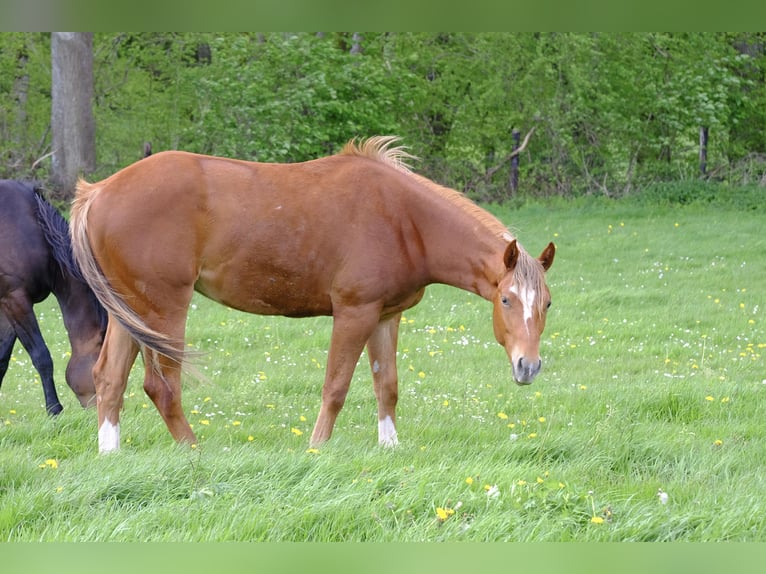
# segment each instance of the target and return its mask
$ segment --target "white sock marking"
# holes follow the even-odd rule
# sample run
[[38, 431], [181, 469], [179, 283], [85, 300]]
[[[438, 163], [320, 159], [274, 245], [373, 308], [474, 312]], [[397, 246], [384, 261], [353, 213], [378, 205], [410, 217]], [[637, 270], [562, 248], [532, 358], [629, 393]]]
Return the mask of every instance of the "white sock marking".
[[379, 444], [388, 447], [394, 446], [398, 444], [398, 440], [396, 430], [393, 422], [390, 416], [388, 416], [378, 422], [379, 438]]
[[105, 419], [98, 432], [99, 453], [105, 453], [119, 450], [120, 442], [120, 432], [119, 423], [115, 424], [111, 423], [108, 419]]

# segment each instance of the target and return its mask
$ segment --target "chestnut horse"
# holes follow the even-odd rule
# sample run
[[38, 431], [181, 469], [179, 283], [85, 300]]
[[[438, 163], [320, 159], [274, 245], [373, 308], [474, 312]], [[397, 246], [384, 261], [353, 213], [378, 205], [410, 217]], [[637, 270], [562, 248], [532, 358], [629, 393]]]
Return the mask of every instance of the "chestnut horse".
[[551, 297], [543, 275], [553, 262], [556, 247], [551, 242], [537, 259], [529, 255], [496, 218], [456, 192], [412, 172], [404, 163], [410, 156], [388, 135], [350, 143], [338, 154], [302, 163], [286, 164], [259, 163], [173, 151], [162, 152], [139, 161], [98, 183], [79, 182], [71, 216], [73, 250], [84, 275], [110, 314], [102, 352], [93, 370], [97, 396], [99, 450], [103, 452], [119, 449], [119, 415], [130, 369], [141, 350], [145, 365], [144, 387], [176, 441], [196, 441], [181, 407], [181, 376], [188, 309], [194, 290], [220, 303], [249, 313], [295, 317], [326, 315], [334, 317], [320, 411], [309, 443], [317, 445], [329, 439], [360, 356], [366, 344], [378, 409], [378, 436], [380, 444], [396, 445], [395, 412], [398, 393], [396, 354], [401, 313], [419, 302], [427, 285], [437, 282], [470, 291], [492, 302], [495, 337], [506, 349], [517, 384], [530, 384], [540, 369], [539, 343]]
[[33, 306], [53, 293], [61, 309], [64, 325], [70, 340], [71, 354], [65, 373], [66, 382], [74, 392], [83, 407], [94, 404], [95, 394], [92, 370], [100, 351], [107, 320], [106, 313], [80, 274], [72, 256], [68, 223], [40, 194], [40, 190], [32, 183], [0, 179], [0, 385], [6, 373], [16, 340], [20, 340], [40, 376], [47, 413], [57, 415], [63, 410], [54, 383], [54, 365], [37, 321]]

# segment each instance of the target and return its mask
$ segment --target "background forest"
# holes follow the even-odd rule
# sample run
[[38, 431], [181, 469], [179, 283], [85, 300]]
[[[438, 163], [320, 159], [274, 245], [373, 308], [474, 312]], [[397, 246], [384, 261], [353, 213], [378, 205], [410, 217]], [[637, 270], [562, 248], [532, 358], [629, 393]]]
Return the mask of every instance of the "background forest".
[[[334, 153], [350, 138], [395, 133], [419, 160], [415, 166], [421, 173], [485, 202], [511, 197], [599, 194], [616, 197], [667, 182], [713, 181], [732, 186], [766, 184], [766, 33], [327, 33], [97, 33], [93, 36], [97, 168], [88, 178], [102, 178], [141, 158], [148, 143], [153, 151], [176, 149], [261, 161], [296, 162]], [[0, 178], [34, 178], [49, 184], [51, 141], [51, 41], [49, 33], [4, 33], [0, 35]], [[508, 156], [513, 148], [513, 129], [522, 137], [535, 129], [520, 159], [518, 189], [511, 186]], [[702, 133], [709, 135], [704, 162], [700, 152]]]

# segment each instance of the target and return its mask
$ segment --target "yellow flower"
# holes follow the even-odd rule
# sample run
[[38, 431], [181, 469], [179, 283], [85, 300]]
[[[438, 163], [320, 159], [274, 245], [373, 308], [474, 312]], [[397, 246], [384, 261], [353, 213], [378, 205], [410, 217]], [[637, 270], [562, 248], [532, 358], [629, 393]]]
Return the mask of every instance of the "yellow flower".
[[250, 442], [254, 441], [254, 437], [251, 435], [250, 434], [247, 438], [248, 441]]
[[591, 523], [596, 524], [602, 524], [604, 523], [604, 519], [601, 517], [597, 516], [593, 516], [591, 519]]
[[546, 418], [543, 416], [542, 416], [538, 418], [538, 420], [540, 423], [544, 423], [546, 422]]
[[705, 400], [710, 402], [713, 401], [714, 401], [714, 397], [713, 397], [709, 395], [705, 397]]
[[506, 414], [503, 412], [499, 412], [497, 415], [499, 418], [504, 420], [508, 418], [507, 414]]
[[202, 425], [209, 425], [210, 423], [211, 422], [207, 419], [203, 419], [198, 422]]
[[233, 427], [234, 426], [239, 426], [241, 425], [241, 421], [236, 420], [232, 422]]
[[42, 468], [46, 468], [57, 469], [58, 467], [58, 463], [56, 459], [46, 459], [44, 463], [44, 464], [39, 465], [41, 469]]
[[301, 436], [303, 433], [303, 431], [294, 427], [292, 429], [291, 427], [291, 432], [297, 436]]
[[721, 439], [716, 439], [713, 444], [715, 447], [719, 447], [722, 446], [723, 442]]
[[466, 478], [465, 481], [468, 485], [472, 485], [474, 481], [474, 479], [470, 476]]
[[537, 437], [537, 433], [532, 432], [534, 433], [529, 433], [528, 438], [533, 439]]
[[440, 522], [444, 522], [448, 518], [455, 513], [454, 509], [448, 508], [437, 507], [436, 510], [437, 517]]
[[310, 448], [306, 450], [306, 453], [314, 454], [318, 454], [319, 452], [320, 451], [316, 448]]

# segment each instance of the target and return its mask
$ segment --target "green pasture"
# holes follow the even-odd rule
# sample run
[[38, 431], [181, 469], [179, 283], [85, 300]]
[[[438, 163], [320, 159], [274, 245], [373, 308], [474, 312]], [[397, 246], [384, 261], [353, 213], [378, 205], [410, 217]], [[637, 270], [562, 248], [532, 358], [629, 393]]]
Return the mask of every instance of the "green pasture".
[[141, 387], [142, 364], [136, 363], [125, 398], [120, 453], [98, 455], [95, 410], [82, 410], [63, 381], [68, 345], [53, 297], [37, 308], [54, 360], [64, 413], [53, 421], [45, 415], [39, 378], [19, 345], [0, 393], [0, 541], [760, 541], [766, 539], [766, 374], [764, 369], [766, 257], [763, 210], [714, 203], [671, 206], [658, 201], [588, 200], [489, 206], [536, 256], [551, 239], [559, 249], [548, 279], [553, 301], [542, 343], [543, 371], [530, 387], [515, 386], [505, 353], [492, 337], [491, 304], [472, 294], [444, 286], [430, 286], [422, 302], [403, 316], [399, 348], [400, 396], [398, 412], [399, 447], [387, 449], [378, 446], [375, 402], [366, 357], [362, 357], [332, 439], [319, 449], [308, 449], [308, 440], [319, 406], [331, 320], [248, 316], [195, 297], [188, 321], [188, 343], [201, 352], [197, 365], [205, 379], [186, 379], [183, 404], [200, 441], [192, 447], [176, 445]]

